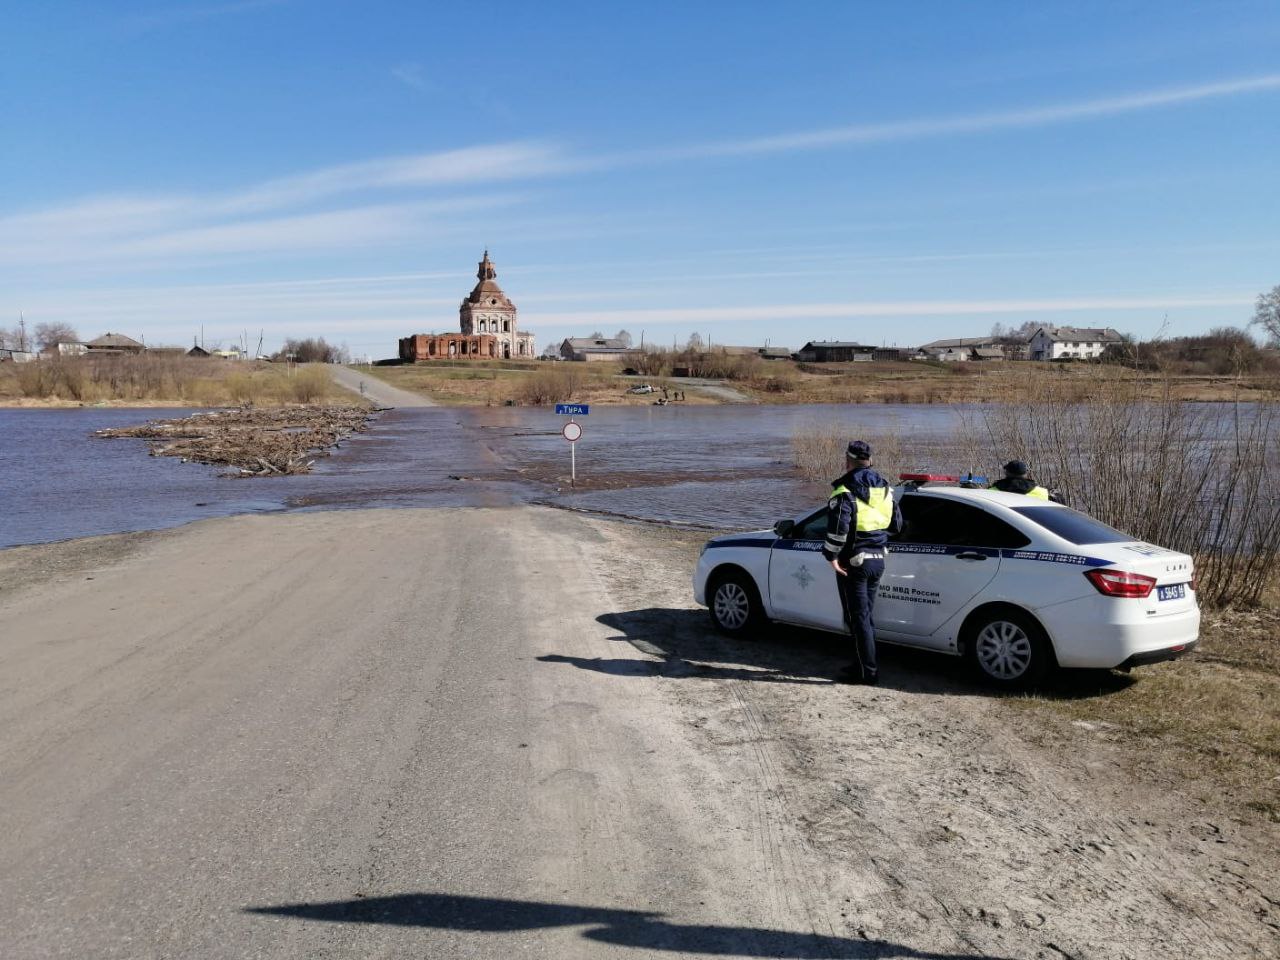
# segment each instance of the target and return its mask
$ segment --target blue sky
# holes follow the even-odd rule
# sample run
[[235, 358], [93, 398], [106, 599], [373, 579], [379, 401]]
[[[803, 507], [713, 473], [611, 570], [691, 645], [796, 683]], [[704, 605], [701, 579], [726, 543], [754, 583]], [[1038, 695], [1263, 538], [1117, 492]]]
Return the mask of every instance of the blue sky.
[[1280, 6], [1272, 2], [1156, 3], [487, 3], [442, 5], [299, 0], [73, 3], [7, 4], [6, 56], [0, 66], [0, 326], [65, 320], [89, 337], [111, 329], [159, 343], [189, 343], [203, 326], [207, 341], [322, 335], [375, 357], [392, 355], [399, 335], [457, 328], [457, 306], [487, 245], [505, 288], [541, 344], [597, 329], [669, 344], [697, 331], [717, 342], [799, 345], [818, 338], [909, 344], [1031, 322], [1112, 326], [1141, 335], [1179, 335], [1248, 322], [1256, 294], [1279, 283]]

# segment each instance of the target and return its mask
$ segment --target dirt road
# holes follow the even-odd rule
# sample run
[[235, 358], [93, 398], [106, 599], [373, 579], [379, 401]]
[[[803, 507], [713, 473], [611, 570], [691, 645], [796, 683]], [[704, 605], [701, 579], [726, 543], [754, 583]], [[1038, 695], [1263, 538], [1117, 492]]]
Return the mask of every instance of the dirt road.
[[0, 552], [0, 952], [4, 958], [729, 957], [1078, 958], [1263, 957], [1280, 951], [1280, 894], [1274, 832], [1227, 822], [1162, 788], [1131, 783], [1108, 746], [1085, 737], [1065, 751], [1032, 746], [1000, 702], [956, 679], [947, 665], [903, 654], [888, 656], [880, 690], [835, 686], [825, 680], [842, 662], [839, 643], [802, 633], [738, 644], [711, 635], [689, 600], [689, 538], [540, 508], [491, 510], [354, 511], [227, 518], [162, 533]]
[[404, 390], [391, 385], [371, 374], [363, 373], [359, 370], [331, 363], [328, 368], [332, 377], [339, 385], [368, 398], [380, 406], [404, 408], [413, 407], [432, 407], [437, 405], [433, 400], [420, 394]]

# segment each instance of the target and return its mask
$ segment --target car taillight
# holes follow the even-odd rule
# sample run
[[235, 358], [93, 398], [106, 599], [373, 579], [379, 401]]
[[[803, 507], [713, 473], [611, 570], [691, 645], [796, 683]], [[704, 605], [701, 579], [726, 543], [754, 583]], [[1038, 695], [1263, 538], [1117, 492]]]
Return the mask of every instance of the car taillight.
[[1099, 592], [1105, 595], [1122, 598], [1143, 598], [1148, 597], [1156, 584], [1156, 578], [1146, 575], [1111, 569], [1096, 569], [1087, 571], [1085, 575]]

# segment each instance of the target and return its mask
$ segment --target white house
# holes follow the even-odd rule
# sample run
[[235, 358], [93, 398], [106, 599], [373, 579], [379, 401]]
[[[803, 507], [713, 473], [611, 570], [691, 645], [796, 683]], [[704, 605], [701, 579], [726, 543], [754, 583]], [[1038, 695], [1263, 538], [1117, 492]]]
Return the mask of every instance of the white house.
[[1029, 341], [1029, 356], [1031, 360], [1094, 359], [1101, 357], [1107, 346], [1123, 342], [1122, 336], [1112, 328], [1040, 327]]

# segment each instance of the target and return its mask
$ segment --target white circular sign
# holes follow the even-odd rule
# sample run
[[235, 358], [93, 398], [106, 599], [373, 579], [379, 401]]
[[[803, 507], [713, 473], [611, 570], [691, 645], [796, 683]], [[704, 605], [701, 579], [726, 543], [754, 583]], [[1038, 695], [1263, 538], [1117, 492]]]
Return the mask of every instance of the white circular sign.
[[565, 439], [571, 442], [576, 442], [582, 435], [582, 426], [574, 421], [570, 421], [563, 426], [562, 433]]

